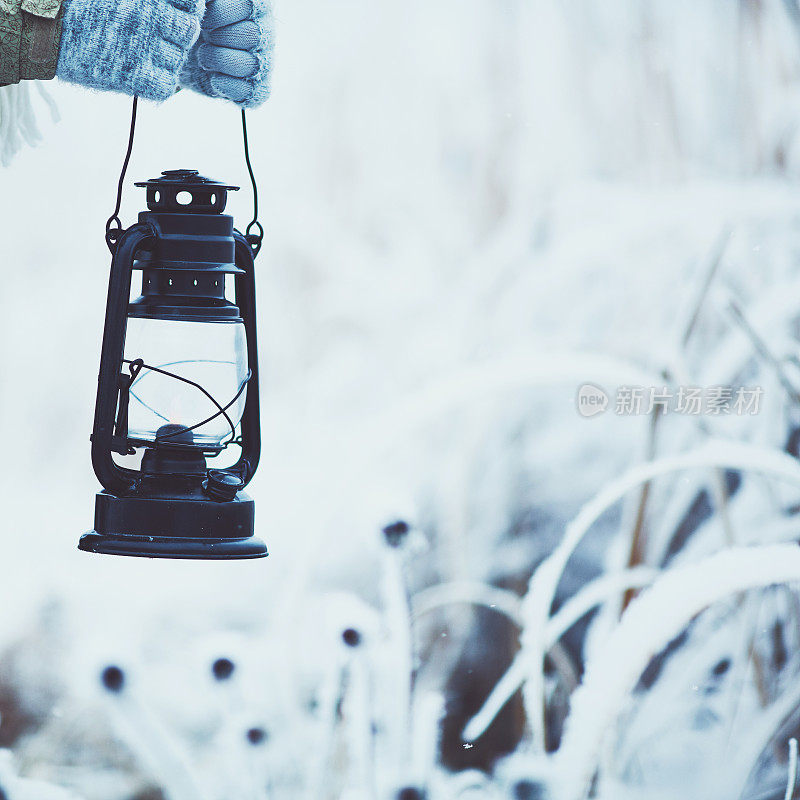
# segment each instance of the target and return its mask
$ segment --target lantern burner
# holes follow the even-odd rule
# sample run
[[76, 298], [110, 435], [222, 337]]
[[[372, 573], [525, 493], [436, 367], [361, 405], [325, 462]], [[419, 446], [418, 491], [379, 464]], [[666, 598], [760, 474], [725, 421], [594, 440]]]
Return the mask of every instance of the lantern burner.
[[[123, 455], [132, 454], [132, 445], [150, 448], [159, 446], [163, 449], [178, 450], [195, 452], [199, 450], [210, 455], [216, 455], [233, 443], [240, 443], [236, 431], [236, 426], [227, 412], [242, 395], [253, 375], [252, 370], [248, 370], [235, 395], [223, 406], [200, 384], [176, 373], [144, 363], [142, 359], [131, 360], [123, 358], [123, 363], [127, 364], [130, 375], [120, 374], [119, 400], [112, 447], [117, 452]], [[205, 395], [217, 409], [213, 414], [189, 426], [168, 423], [158, 428], [153, 439], [139, 439], [129, 436], [128, 428], [130, 396], [146, 406], [133, 390], [142, 370], [160, 374], [189, 385], [197, 389]], [[198, 444], [194, 439], [192, 431], [203, 427], [220, 416], [224, 418], [231, 430], [231, 437], [218, 445]]]
[[[206, 461], [202, 453], [193, 446], [193, 435], [190, 429], [180, 425], [170, 423], [159, 427], [155, 440], [160, 445], [146, 449], [142, 459], [141, 472], [147, 475], [171, 475], [175, 474], [190, 475], [196, 474], [205, 476], [207, 469]], [[166, 439], [171, 443], [160, 443], [159, 439]]]

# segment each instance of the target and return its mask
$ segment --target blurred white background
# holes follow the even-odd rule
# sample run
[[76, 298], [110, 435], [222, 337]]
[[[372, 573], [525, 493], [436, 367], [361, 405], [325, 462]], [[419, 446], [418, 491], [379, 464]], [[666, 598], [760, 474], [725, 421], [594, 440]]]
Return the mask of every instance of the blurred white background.
[[[104, 663], [119, 663], [134, 676], [152, 712], [188, 752], [207, 797], [389, 797], [403, 784], [425, 785], [432, 799], [497, 793], [523, 800], [514, 764], [537, 780], [551, 768], [530, 738], [529, 707], [518, 701], [493, 743], [461, 748], [457, 734], [511, 661], [519, 637], [459, 608], [413, 633], [413, 656], [393, 634], [392, 556], [379, 531], [402, 518], [414, 526], [403, 569], [405, 593], [452, 581], [480, 581], [523, 593], [534, 566], [554, 547], [571, 517], [608, 482], [653, 453], [648, 417], [582, 420], [573, 408], [576, 387], [590, 379], [612, 388], [642, 375], [706, 385], [745, 374], [765, 387], [766, 411], [746, 429], [720, 421], [669, 427], [654, 452], [678, 452], [714, 436], [730, 436], [779, 455], [794, 424], [797, 398], [785, 397], [773, 365], [726, 313], [731, 299], [748, 309], [772, 356], [788, 360], [795, 346], [799, 223], [800, 13], [792, 0], [616, 0], [601, 5], [583, 0], [409, 0], [403, 4], [293, 0], [279, 4], [272, 98], [248, 120], [267, 240], [257, 262], [263, 443], [262, 462], [249, 491], [257, 502], [257, 533], [271, 548], [267, 561], [221, 565], [91, 557], [76, 550], [77, 538], [91, 525], [96, 484], [88, 451], [110, 259], [103, 238], [127, 139], [130, 99], [52, 84], [62, 120], [0, 173], [0, 410], [4, 466], [0, 472], [0, 744], [14, 749], [19, 770], [100, 800], [160, 797], [143, 791], [169, 782], [116, 729], [96, 679]], [[241, 228], [252, 213], [237, 108], [182, 91], [162, 107], [142, 102], [121, 217], [129, 225], [145, 201], [131, 183], [183, 166], [242, 186], [228, 206]], [[702, 797], [735, 797], [679, 746], [630, 770], [603, 762], [607, 797], [623, 797], [621, 783]], [[747, 532], [729, 544], [766, 543], [751, 531], [784, 520], [773, 541], [792, 540], [788, 515], [798, 492], [758, 482], [740, 505], [710, 519], [698, 556], [720, 548], [731, 517]], [[364, 700], [336, 635], [342, 625], [379, 631], [365, 669], [377, 696], [387, 698], [415, 672], [413, 733], [380, 705]], [[238, 788], [237, 752], [202, 756], [218, 730], [248, 717], [266, 719], [275, 753], [258, 762], [249, 788]], [[634, 504], [604, 515], [567, 580], [572, 591], [609, 566], [599, 552], [626, 552]], [[209, 695], [207, 663], [230, 650], [251, 670], [232, 711]], [[706, 733], [698, 753], [727, 759], [748, 719], [715, 713], [725, 733]], [[681, 519], [680, 480], [657, 493], [648, 511], [652, 531]], [[348, 664], [329, 728], [302, 704], [307, 693], [321, 705], [342, 659]], [[463, 785], [436, 768], [439, 697], [455, 720], [443, 746]], [[459, 658], [489, 663], [482, 682], [459, 689]], [[462, 770], [490, 766], [521, 739], [518, 762], [506, 759], [490, 780]], [[366, 743], [347, 725], [362, 716], [382, 720]], [[777, 702], [798, 658], [789, 645], [790, 673], [778, 669], [769, 702]], [[735, 693], [747, 710], [754, 674], [745, 663]], [[689, 517], [706, 478], [682, 490]], [[686, 319], [700, 313], [695, 340], [681, 345]], [[316, 767], [325, 777], [323, 794], [308, 781]], [[647, 718], [683, 730], [657, 710]], [[785, 780], [783, 744], [775, 773]], [[183, 798], [175, 783], [163, 796]]]

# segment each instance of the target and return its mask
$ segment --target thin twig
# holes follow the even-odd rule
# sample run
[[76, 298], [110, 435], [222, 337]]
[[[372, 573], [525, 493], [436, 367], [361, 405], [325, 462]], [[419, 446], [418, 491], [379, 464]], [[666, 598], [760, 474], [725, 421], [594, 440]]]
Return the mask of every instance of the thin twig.
[[693, 305], [693, 310], [685, 327], [680, 341], [681, 347], [685, 348], [694, 332], [704, 303], [710, 288], [717, 274], [731, 235], [731, 230], [726, 226], [720, 233], [715, 242], [706, 269], [706, 273], [697, 296]]
[[[633, 530], [631, 538], [631, 544], [627, 567], [632, 568], [642, 565], [645, 559], [644, 531], [647, 505], [651, 490], [651, 481], [647, 481], [642, 486]], [[661, 415], [661, 407], [656, 405], [651, 415], [647, 448], [646, 460], [651, 460], [655, 457], [657, 428]], [[624, 593], [621, 609], [623, 613], [638, 592], [635, 588], [630, 588]]]
[[734, 320], [741, 328], [752, 344], [758, 355], [775, 371], [782, 386], [794, 403], [800, 403], [800, 395], [788, 376], [779, 360], [771, 351], [764, 341], [749, 322], [743, 310], [734, 298], [730, 298], [728, 302], [728, 308]]

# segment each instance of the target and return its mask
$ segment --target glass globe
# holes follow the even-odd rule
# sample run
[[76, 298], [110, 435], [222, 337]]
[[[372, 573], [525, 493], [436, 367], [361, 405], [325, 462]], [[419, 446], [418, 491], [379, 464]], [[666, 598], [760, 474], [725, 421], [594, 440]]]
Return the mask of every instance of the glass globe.
[[[142, 318], [128, 318], [124, 358], [131, 360], [142, 359], [145, 365], [168, 371], [199, 384], [224, 408], [236, 395], [246, 378], [248, 371], [245, 328], [242, 322], [220, 323], [195, 322]], [[159, 427], [169, 424], [191, 427], [220, 411], [209, 398], [195, 386], [143, 367], [132, 384], [130, 391], [128, 434], [131, 438], [154, 442]], [[224, 415], [220, 414], [212, 420], [192, 431], [193, 442], [215, 448], [232, 435], [230, 426]], [[234, 426], [240, 421], [244, 410], [246, 388], [226, 411]]]

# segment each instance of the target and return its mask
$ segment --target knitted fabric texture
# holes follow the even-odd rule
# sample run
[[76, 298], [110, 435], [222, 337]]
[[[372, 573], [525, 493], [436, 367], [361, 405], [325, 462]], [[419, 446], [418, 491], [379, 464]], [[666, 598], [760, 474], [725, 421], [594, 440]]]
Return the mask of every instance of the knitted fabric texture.
[[179, 76], [191, 47], [197, 39], [206, 0], [65, 0], [63, 28], [57, 74], [61, 79], [93, 88], [120, 92], [157, 101], [167, 100], [178, 88]]
[[202, 23], [201, 37], [193, 47], [181, 74], [181, 85], [212, 97], [232, 100], [242, 108], [258, 107], [269, 97], [274, 43], [274, 18], [271, 0], [209, 0], [207, 11]]

